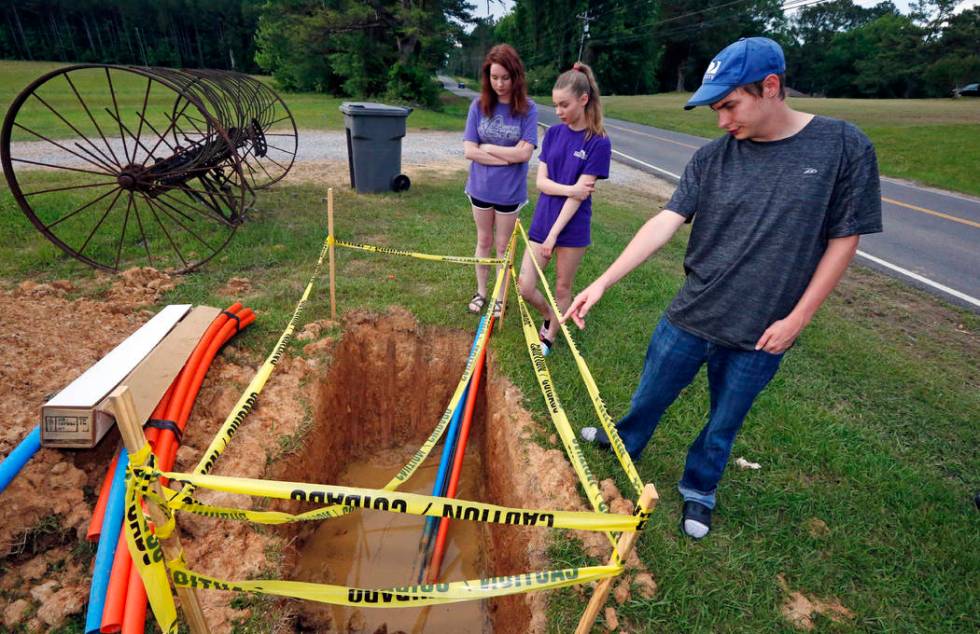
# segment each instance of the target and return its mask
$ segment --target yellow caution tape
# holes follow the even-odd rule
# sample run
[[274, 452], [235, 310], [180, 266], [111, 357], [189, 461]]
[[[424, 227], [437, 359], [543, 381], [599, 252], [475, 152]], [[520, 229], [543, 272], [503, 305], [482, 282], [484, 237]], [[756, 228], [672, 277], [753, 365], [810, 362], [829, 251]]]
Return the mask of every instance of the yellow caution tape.
[[[608, 507], [599, 489], [597, 480], [589, 468], [563, 408], [553, 387], [553, 382], [542, 352], [539, 336], [533, 320], [521, 295], [518, 291], [516, 295], [521, 317], [522, 327], [529, 356], [553, 423], [563, 443], [566, 453], [593, 508], [602, 513], [608, 513]], [[616, 540], [610, 532], [605, 533], [612, 547], [618, 563], [618, 552], [616, 546]], [[515, 267], [510, 267], [510, 273], [513, 278], [515, 288], [519, 288]]]
[[[329, 506], [315, 512], [322, 512], [334, 507], [345, 507], [509, 525], [530, 526], [592, 531], [634, 531], [641, 518], [634, 516], [604, 512], [550, 511], [508, 507], [459, 499], [366, 488], [243, 478], [239, 477], [162, 472], [151, 475], [201, 488], [242, 495], [307, 502]], [[203, 514], [273, 524], [310, 519], [323, 519], [270, 511], [251, 511], [209, 506], [197, 503], [194, 508], [185, 504], [181, 510]], [[335, 517], [343, 513], [328, 516]]]
[[521, 593], [554, 589], [591, 582], [618, 575], [622, 572], [623, 566], [610, 565], [563, 569], [445, 583], [407, 585], [378, 589], [368, 589], [294, 581], [268, 580], [225, 581], [186, 569], [181, 562], [173, 562], [170, 566], [175, 585], [194, 588], [270, 594], [338, 605], [384, 608], [416, 607], [490, 598]]
[[[167, 634], [177, 632], [176, 607], [171, 593], [164, 561], [164, 556], [157, 537], [150, 530], [141, 507], [141, 498], [150, 486], [155, 465], [155, 459], [149, 445], [145, 445], [139, 452], [130, 455], [130, 469], [133, 477], [127, 479], [124, 528], [128, 548], [134, 563], [143, 582], [152, 611], [162, 631]], [[169, 514], [168, 510], [164, 507], [164, 513]], [[173, 517], [169, 517], [168, 526]]]
[[[273, 524], [336, 517], [360, 508], [502, 524], [602, 531], [613, 541], [610, 531], [636, 531], [645, 525], [650, 511], [638, 507], [633, 517], [609, 513], [552, 386], [533, 321], [522, 298], [517, 294], [529, 355], [553, 420], [595, 512], [539, 511], [393, 491], [416, 471], [443, 434], [489, 338], [490, 327], [481, 332], [455, 392], [437, 427], [409, 463], [382, 490], [248, 479], [208, 475], [256, 402], [294, 331], [330, 245], [436, 261], [469, 264], [505, 264], [509, 259], [440, 256], [338, 241], [329, 235], [322, 246], [314, 271], [282, 335], [205, 452], [193, 474], [158, 472], [149, 446], [131, 456], [131, 474], [127, 484], [125, 529], [127, 544], [142, 579], [157, 623], [166, 634], [177, 631], [176, 610], [167, 579], [168, 567], [175, 586], [263, 593], [341, 605], [379, 607], [426, 606], [565, 587], [620, 575], [623, 563], [614, 545], [611, 565], [536, 572], [457, 582], [370, 589], [277, 580], [226, 581], [188, 570], [182, 553], [174, 560], [166, 563], [157, 537], [151, 532], [141, 507], [143, 497], [158, 501], [167, 519], [160, 531], [169, 534], [175, 525], [173, 511], [179, 509], [203, 515]], [[217, 507], [199, 503], [193, 496], [195, 486], [249, 495], [325, 503], [329, 506], [298, 514]], [[600, 417], [611, 438], [618, 439], [588, 369], [563, 325], [564, 331]], [[180, 492], [164, 489], [165, 501], [150, 491], [150, 484], [161, 476], [186, 484]], [[507, 272], [517, 281], [512, 264], [508, 270], [499, 269], [491, 299], [498, 300]], [[555, 301], [538, 269], [553, 308]], [[639, 482], [630, 461], [631, 482]], [[513, 250], [516, 238], [515, 230], [508, 253]]]
[[438, 255], [416, 252], [394, 248], [342, 241], [334, 238], [333, 242], [334, 246], [369, 252], [409, 257], [425, 260], [461, 264], [497, 265], [506, 263], [507, 259], [491, 258], [481, 258], [469, 256]]
[[[423, 444], [401, 470], [383, 488], [389, 491], [393, 491], [410, 478], [429, 455], [447, 428], [454, 412], [464, 393], [474, 371], [476, 361], [487, 344], [491, 333], [487, 324], [489, 320], [485, 319], [481, 324], [484, 329], [478, 338], [478, 342], [469, 357], [464, 371], [451, 398], [438, 423]], [[487, 304], [487, 311], [492, 310], [502, 291], [505, 271], [501, 269], [497, 274], [493, 291]]]
[[[585, 361], [578, 349], [565, 323], [560, 326], [594, 407], [597, 416], [621, 465], [637, 495], [641, 493], [644, 485], [631, 458], [625, 448], [605, 405], [604, 401], [601, 397], [594, 379]], [[536, 259], [532, 257], [530, 259], [534, 265], [548, 301], [551, 308], [557, 315], [561, 314], [546, 278], [538, 264]], [[532, 248], [527, 234], [519, 219], [516, 225], [523, 238], [526, 248]]]
[[[195, 469], [195, 473], [206, 474], [210, 472], [217, 460], [227, 447], [244, 420], [254, 407], [260, 394], [279, 361], [296, 327], [299, 318], [305, 307], [328, 250], [329, 237], [324, 242], [313, 272], [298, 303], [286, 327], [273, 349], [240, 398], [209, 445]], [[187, 489], [181, 492], [181, 499], [171, 501], [175, 508], [179, 508], [185, 496], [190, 496], [192, 489]]]
[[[517, 297], [527, 349], [531, 360], [533, 369], [546, 403], [549, 414], [564, 445], [567, 454], [576, 472], [590, 502], [595, 510], [604, 513], [608, 513], [608, 506], [605, 502], [599, 489], [598, 483], [587, 464], [575, 437], [567, 416], [553, 387], [553, 382], [542, 352], [540, 340], [535, 324], [521, 295], [517, 292]], [[518, 282], [516, 272], [513, 266], [510, 271], [516, 288]]]

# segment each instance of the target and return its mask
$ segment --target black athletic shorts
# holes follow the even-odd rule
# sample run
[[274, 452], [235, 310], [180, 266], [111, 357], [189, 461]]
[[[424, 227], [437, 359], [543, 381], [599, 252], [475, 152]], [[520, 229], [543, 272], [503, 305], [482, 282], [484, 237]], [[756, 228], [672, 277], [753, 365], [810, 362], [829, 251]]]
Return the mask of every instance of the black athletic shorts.
[[471, 196], [468, 196], [472, 205], [477, 208], [486, 210], [493, 209], [498, 213], [517, 213], [522, 205], [518, 204], [508, 205], [504, 205], [486, 202], [475, 198]]

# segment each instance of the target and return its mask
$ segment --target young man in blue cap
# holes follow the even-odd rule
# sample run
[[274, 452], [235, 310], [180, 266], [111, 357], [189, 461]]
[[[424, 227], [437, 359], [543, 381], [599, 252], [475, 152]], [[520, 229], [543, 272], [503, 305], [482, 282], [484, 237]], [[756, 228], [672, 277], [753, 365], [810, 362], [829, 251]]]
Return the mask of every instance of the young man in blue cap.
[[[720, 52], [710, 63], [702, 83], [684, 108], [708, 105], [718, 114], [718, 126], [728, 133], [698, 150], [686, 167], [680, 183], [664, 210], [646, 222], [613, 264], [574, 299], [565, 316], [584, 329], [584, 318], [606, 290], [661, 248], [685, 222], [693, 222], [684, 263], [686, 282], [656, 326], [629, 413], [615, 425], [631, 457], [637, 459], [649, 441], [663, 413], [706, 363], [710, 392], [710, 413], [706, 424], [690, 448], [679, 488], [684, 500], [682, 531], [698, 540], [709, 533], [717, 489], [737, 434], [753, 402], [777, 371], [782, 357], [841, 278], [856, 251], [860, 234], [881, 232], [880, 186], [874, 149], [868, 138], [850, 123], [792, 110], [785, 102], [783, 52], [777, 43], [765, 37], [740, 39]], [[583, 439], [609, 445], [602, 429], [583, 428]]]

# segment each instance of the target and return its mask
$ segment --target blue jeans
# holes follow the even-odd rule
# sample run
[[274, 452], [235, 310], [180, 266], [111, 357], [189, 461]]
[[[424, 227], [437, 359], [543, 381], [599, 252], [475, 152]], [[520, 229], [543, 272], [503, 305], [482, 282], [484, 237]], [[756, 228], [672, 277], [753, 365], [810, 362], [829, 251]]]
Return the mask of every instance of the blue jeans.
[[672, 404], [682, 390], [691, 383], [702, 365], [707, 362], [710, 393], [710, 411], [707, 423], [689, 449], [683, 476], [678, 487], [685, 501], [697, 501], [713, 509], [716, 501], [715, 492], [728, 460], [735, 439], [754, 400], [774, 376], [783, 356], [760, 351], [747, 351], [726, 347], [709, 341], [676, 327], [663, 317], [658, 324], [650, 341], [640, 382], [632, 398], [631, 411], [615, 425], [629, 453], [635, 461], [649, 441], [666, 409]]

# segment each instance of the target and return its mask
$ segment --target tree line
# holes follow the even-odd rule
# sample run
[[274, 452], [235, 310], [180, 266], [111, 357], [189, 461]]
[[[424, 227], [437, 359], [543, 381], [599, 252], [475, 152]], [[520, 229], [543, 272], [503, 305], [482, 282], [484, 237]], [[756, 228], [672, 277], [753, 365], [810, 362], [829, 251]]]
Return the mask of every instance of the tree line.
[[482, 19], [451, 53], [447, 65], [453, 74], [476, 77], [485, 51], [496, 42], [510, 42], [523, 54], [532, 91], [536, 94], [547, 94], [554, 77], [580, 57], [594, 67], [606, 93], [637, 94], [695, 89], [712, 57], [727, 44], [743, 36], [766, 35], [781, 43], [787, 56], [787, 84], [804, 93], [837, 97], [946, 97], [954, 87], [980, 80], [980, 7], [953, 14], [959, 0], [918, 0], [905, 15], [887, 0], [867, 9], [847, 0], [516, 0], [513, 11], [497, 22]]
[[579, 58], [593, 66], [606, 93], [636, 94], [695, 89], [711, 57], [726, 44], [740, 37], [765, 34], [780, 42], [786, 52], [788, 85], [804, 93], [840, 97], [923, 97], [948, 95], [952, 87], [980, 80], [980, 8], [954, 13], [959, 0], [918, 0], [905, 15], [887, 0], [866, 9], [849, 0], [516, 0], [512, 11], [498, 21], [473, 17], [475, 7], [466, 0], [55, 0], [0, 0], [0, 54], [3, 58], [212, 68], [271, 73], [282, 88], [438, 105], [438, 90], [431, 77], [441, 67], [456, 75], [476, 77], [486, 51], [499, 41], [513, 44], [525, 60], [531, 92], [546, 95], [555, 76]]
[[254, 34], [264, 0], [156, 0], [149, 2], [138, 0], [0, 0], [0, 57], [8, 59], [58, 61], [77, 63], [103, 63], [226, 69], [253, 72], [260, 70], [255, 60]]

